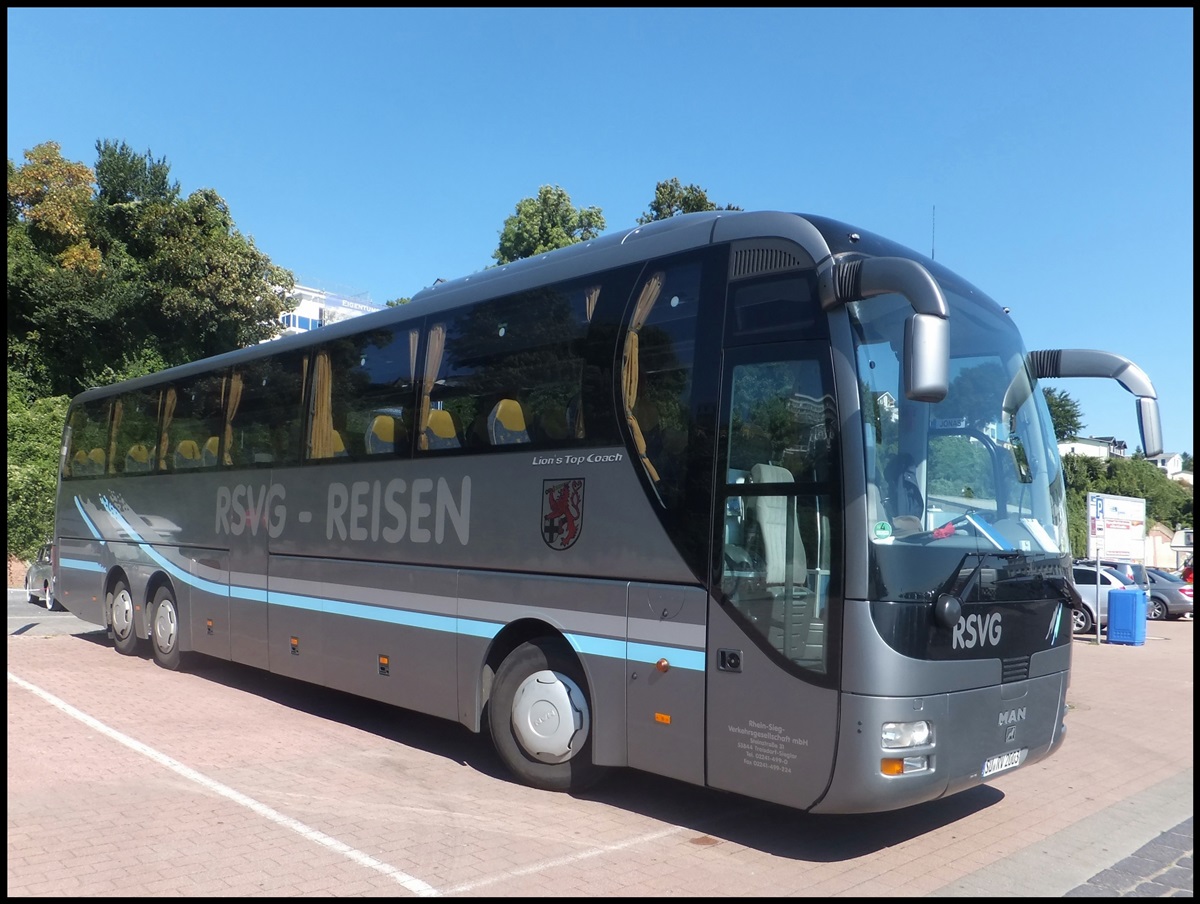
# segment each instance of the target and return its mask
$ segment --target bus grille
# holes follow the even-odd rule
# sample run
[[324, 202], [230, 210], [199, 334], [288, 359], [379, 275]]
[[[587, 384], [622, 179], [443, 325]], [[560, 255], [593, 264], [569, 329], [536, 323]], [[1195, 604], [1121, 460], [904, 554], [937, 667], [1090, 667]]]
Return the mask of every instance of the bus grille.
[[1027, 679], [1029, 675], [1030, 656], [1021, 656], [1012, 658], [1002, 659], [1002, 683], [1008, 683]]
[[755, 247], [736, 250], [733, 255], [730, 279], [735, 279], [799, 268], [802, 264], [799, 258], [785, 249], [766, 247]]

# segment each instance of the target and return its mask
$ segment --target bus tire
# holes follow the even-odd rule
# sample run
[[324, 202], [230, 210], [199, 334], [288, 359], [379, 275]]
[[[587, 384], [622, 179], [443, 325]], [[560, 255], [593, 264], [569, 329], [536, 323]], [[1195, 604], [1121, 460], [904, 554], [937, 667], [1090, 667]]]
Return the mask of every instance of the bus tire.
[[121, 655], [133, 655], [137, 652], [138, 640], [134, 623], [134, 604], [128, 585], [123, 581], [118, 581], [107, 597], [108, 618], [115, 648]]
[[154, 597], [151, 610], [151, 647], [154, 660], [159, 666], [172, 671], [178, 671], [183, 663], [179, 634], [180, 626], [179, 608], [169, 588], [164, 586], [158, 589]]
[[493, 744], [501, 760], [520, 781], [533, 787], [554, 791], [579, 791], [595, 783], [604, 772], [592, 762], [590, 703], [580, 668], [573, 655], [558, 642], [540, 639], [520, 644], [503, 662], [497, 672], [488, 709], [488, 721]]

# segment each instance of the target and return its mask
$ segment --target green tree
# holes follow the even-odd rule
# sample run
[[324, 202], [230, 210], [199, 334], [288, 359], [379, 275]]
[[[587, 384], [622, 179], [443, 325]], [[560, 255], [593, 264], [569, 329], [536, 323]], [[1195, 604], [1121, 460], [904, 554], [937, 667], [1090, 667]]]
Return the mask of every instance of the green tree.
[[498, 246], [492, 257], [501, 265], [595, 238], [605, 229], [606, 223], [599, 207], [575, 208], [567, 192], [558, 186], [542, 185], [535, 198], [526, 198], [518, 202], [514, 214], [505, 219]]
[[1064, 391], [1046, 387], [1043, 392], [1052, 420], [1055, 435], [1057, 442], [1064, 442], [1078, 437], [1085, 425], [1082, 420], [1081, 410], [1077, 401]]
[[291, 273], [275, 265], [237, 230], [227, 205], [215, 191], [204, 188], [181, 200], [165, 159], [134, 153], [122, 142], [98, 141], [96, 170], [62, 160], [56, 143], [48, 142], [27, 153], [24, 166], [9, 165], [8, 281], [10, 362], [52, 394], [74, 394], [91, 383], [130, 376], [246, 346], [279, 335], [279, 315], [294, 305], [287, 297], [295, 282]]
[[68, 397], [91, 385], [112, 382], [258, 343], [280, 333], [280, 314], [292, 308], [293, 274], [274, 264], [237, 230], [226, 202], [212, 189], [201, 189], [182, 200], [165, 158], [137, 154], [122, 142], [98, 141], [96, 169], [62, 159], [58, 143], [46, 142], [25, 153], [22, 165], [8, 161], [7, 257], [9, 412], [9, 550], [28, 555], [50, 530], [60, 437]]
[[7, 476], [8, 553], [28, 560], [49, 536], [53, 528], [59, 445], [68, 402], [65, 396], [39, 398], [35, 386], [10, 364], [8, 375]]
[[1172, 526], [1192, 527], [1193, 521], [1193, 494], [1190, 489], [1170, 480], [1156, 466], [1142, 458], [1111, 458], [1106, 460], [1086, 455], [1066, 454], [1062, 460], [1067, 494], [1068, 528], [1072, 551], [1077, 555], [1086, 554], [1088, 529], [1087, 495], [1092, 492], [1146, 499], [1146, 519], [1149, 524], [1159, 522]]
[[669, 218], [679, 214], [717, 210], [741, 210], [742, 208], [732, 205], [721, 207], [710, 201], [705, 190], [694, 184], [683, 186], [677, 177], [657, 183], [654, 198], [650, 204], [650, 209], [638, 218], [637, 222], [644, 225], [655, 221]]
[[10, 226], [15, 220], [24, 224], [32, 240], [61, 266], [70, 269], [94, 271], [100, 267], [100, 253], [91, 243], [87, 234], [87, 222], [91, 207], [95, 180], [93, 171], [86, 165], [65, 161], [56, 142], [46, 142], [24, 153], [26, 163], [17, 169], [10, 160], [8, 188]]

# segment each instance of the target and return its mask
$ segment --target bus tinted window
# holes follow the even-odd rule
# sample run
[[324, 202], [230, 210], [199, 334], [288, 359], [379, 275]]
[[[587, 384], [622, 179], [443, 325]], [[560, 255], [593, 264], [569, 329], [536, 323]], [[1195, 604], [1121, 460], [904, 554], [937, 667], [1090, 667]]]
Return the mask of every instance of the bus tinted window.
[[114, 407], [112, 452], [110, 456], [114, 473], [139, 474], [149, 474], [157, 464], [158, 423], [160, 392], [158, 388], [125, 393], [117, 399]]
[[526, 444], [541, 445], [581, 440], [587, 435], [580, 413], [580, 396], [584, 368], [583, 347], [589, 316], [601, 291], [599, 284], [569, 287], [551, 286], [475, 305], [430, 328], [421, 450], [463, 448], [480, 450]]
[[631, 319], [625, 341], [622, 369], [625, 417], [645, 471], [665, 505], [671, 506], [684, 481], [695, 349], [696, 323], [700, 304], [701, 264], [690, 261], [648, 271], [637, 290]]
[[250, 362], [236, 369], [233, 375], [226, 414], [231, 459], [235, 466], [270, 464], [283, 465], [299, 463], [302, 457], [301, 428], [303, 421], [303, 390], [307, 356], [299, 351]]
[[725, 516], [723, 589], [748, 626], [786, 659], [819, 675], [828, 673], [828, 637], [824, 616], [829, 604], [830, 577], [837, 550], [833, 538], [841, 523], [834, 508], [837, 447], [836, 416], [830, 378], [820, 360], [801, 357], [735, 366], [730, 385], [730, 418]]
[[184, 471], [215, 467], [218, 463], [219, 439], [222, 427], [222, 396], [225, 380], [223, 374], [207, 374], [179, 381], [167, 389], [164, 399], [159, 455], [159, 469], [165, 471]]
[[111, 399], [105, 399], [74, 406], [68, 417], [69, 440], [64, 476], [75, 477], [85, 477], [102, 475], [106, 472], [109, 416]]
[[416, 328], [403, 327], [395, 330], [380, 330], [335, 341], [321, 349], [316, 357], [311, 408], [313, 436], [311, 458], [356, 457], [362, 455], [408, 455], [415, 398], [415, 362], [419, 333]]

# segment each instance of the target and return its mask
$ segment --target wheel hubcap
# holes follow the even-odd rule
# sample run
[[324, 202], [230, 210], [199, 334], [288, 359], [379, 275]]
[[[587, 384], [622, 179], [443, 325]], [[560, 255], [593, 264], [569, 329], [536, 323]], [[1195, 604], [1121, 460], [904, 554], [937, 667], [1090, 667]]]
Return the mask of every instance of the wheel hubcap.
[[166, 600], [158, 605], [155, 616], [154, 627], [154, 634], [156, 643], [159, 649], [164, 652], [170, 652], [174, 647], [177, 631], [177, 620], [172, 601]]
[[514, 697], [512, 713], [512, 722], [515, 735], [524, 750], [537, 760], [547, 763], [561, 763], [577, 753], [586, 739], [589, 717], [583, 692], [570, 678], [549, 670], [543, 670], [528, 677], [519, 687]]
[[133, 619], [133, 602], [128, 590], [123, 589], [113, 597], [111, 617], [113, 629], [117, 636], [124, 638], [131, 632]]

